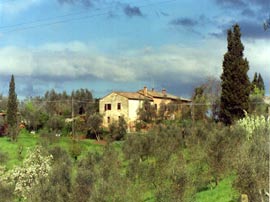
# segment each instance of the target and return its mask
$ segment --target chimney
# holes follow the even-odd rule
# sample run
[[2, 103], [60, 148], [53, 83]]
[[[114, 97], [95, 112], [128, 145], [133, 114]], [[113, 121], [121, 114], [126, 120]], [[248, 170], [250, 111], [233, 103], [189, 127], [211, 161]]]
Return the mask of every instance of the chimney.
[[162, 89], [162, 94], [165, 96], [167, 96], [167, 93], [165, 88]]
[[147, 96], [148, 92], [147, 91], [147, 87], [145, 85], [143, 91], [144, 96]]

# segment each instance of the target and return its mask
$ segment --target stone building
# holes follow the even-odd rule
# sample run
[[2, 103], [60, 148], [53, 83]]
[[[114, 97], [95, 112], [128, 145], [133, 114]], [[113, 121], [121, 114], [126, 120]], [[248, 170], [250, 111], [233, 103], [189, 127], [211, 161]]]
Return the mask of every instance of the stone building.
[[155, 89], [149, 90], [145, 86], [143, 89], [136, 92], [113, 92], [100, 99], [99, 104], [99, 111], [103, 118], [103, 126], [107, 127], [114, 121], [118, 121], [120, 116], [124, 117], [130, 128], [134, 127], [135, 122], [138, 118], [138, 111], [142, 106], [144, 101], [147, 100], [149, 101], [151, 105], [154, 105], [157, 112], [160, 108], [161, 104], [178, 103], [180, 102], [189, 103], [191, 102], [191, 100], [178, 97], [167, 93], [165, 89], [160, 92], [153, 90]]

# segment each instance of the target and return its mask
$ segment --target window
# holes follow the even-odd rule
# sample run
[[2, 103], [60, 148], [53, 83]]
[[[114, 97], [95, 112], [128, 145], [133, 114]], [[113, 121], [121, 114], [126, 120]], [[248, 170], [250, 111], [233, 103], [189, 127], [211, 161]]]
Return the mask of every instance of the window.
[[156, 111], [158, 108], [157, 104], [154, 105]]
[[117, 110], [121, 110], [121, 103], [117, 103]]
[[111, 104], [105, 104], [104, 109], [105, 111], [110, 110], [111, 110]]
[[111, 117], [107, 117], [107, 122], [109, 125], [111, 121], [110, 118]]

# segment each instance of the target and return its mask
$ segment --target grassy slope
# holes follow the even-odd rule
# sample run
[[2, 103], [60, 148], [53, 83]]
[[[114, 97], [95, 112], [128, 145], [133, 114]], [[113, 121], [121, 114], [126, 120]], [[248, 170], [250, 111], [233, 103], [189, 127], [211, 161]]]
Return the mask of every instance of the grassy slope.
[[196, 194], [196, 202], [231, 202], [236, 201], [233, 199], [238, 196], [237, 192], [232, 188], [232, 184], [234, 179], [234, 176], [230, 176], [222, 180], [217, 187], [213, 189], [200, 192]]
[[[39, 144], [40, 144], [40, 139], [39, 135], [34, 135], [29, 133], [25, 131], [23, 131], [19, 134], [17, 142], [12, 142], [8, 139], [10, 138], [4, 137], [0, 138], [0, 151], [4, 153], [7, 153], [8, 157], [8, 160], [5, 165], [6, 165], [8, 169], [12, 168], [15, 165], [19, 165], [22, 161], [26, 154], [28, 149], [30, 149]], [[89, 151], [99, 151], [103, 147], [100, 145], [94, 144], [94, 140], [80, 140], [79, 143], [82, 149], [82, 156], [88, 152]], [[56, 137], [54, 142], [53, 143], [49, 145], [49, 147], [58, 146], [67, 150], [68, 152], [72, 141], [70, 138], [66, 137]], [[19, 156], [19, 151], [22, 151], [21, 158]]]
[[[18, 165], [22, 162], [19, 158], [19, 151], [21, 146], [22, 150], [22, 157], [24, 158], [28, 148], [30, 149], [39, 143], [39, 135], [33, 135], [27, 132], [23, 131], [19, 136], [17, 142], [12, 142], [6, 137], [0, 138], [0, 151], [3, 152], [8, 153], [8, 160], [6, 164], [8, 169], [12, 168], [14, 165]], [[196, 202], [232, 202], [234, 197], [237, 196], [236, 191], [232, 188], [232, 184], [234, 177], [230, 176], [221, 181], [219, 185], [215, 188], [210, 190], [203, 191], [196, 194]], [[100, 151], [103, 146], [95, 144], [93, 140], [82, 140], [78, 143], [82, 146], [82, 156], [89, 151]], [[71, 141], [70, 138], [65, 137], [61, 137], [55, 142], [49, 146], [60, 146], [68, 151], [70, 146]], [[145, 201], [153, 201], [152, 197], [150, 192]], [[121, 147], [121, 143], [115, 143], [115, 148], [120, 149]]]
[[28, 148], [32, 148], [37, 142], [37, 137], [33, 136], [34, 135], [30, 136], [29, 134], [25, 133], [21, 133], [18, 138], [17, 142], [12, 142], [6, 137], [0, 138], [0, 151], [8, 154], [8, 160], [6, 164], [7, 168], [10, 168], [16, 165], [20, 164], [21, 161], [19, 159], [19, 151], [23, 151], [22, 152], [21, 156], [23, 157], [26, 155], [27, 149]]

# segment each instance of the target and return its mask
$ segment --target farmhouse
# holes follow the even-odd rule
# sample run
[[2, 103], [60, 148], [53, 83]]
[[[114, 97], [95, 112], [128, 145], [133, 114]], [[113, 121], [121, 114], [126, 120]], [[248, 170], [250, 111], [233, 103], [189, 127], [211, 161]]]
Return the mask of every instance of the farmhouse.
[[149, 90], [145, 87], [137, 92], [113, 92], [100, 99], [99, 106], [99, 111], [103, 118], [103, 126], [107, 127], [114, 121], [118, 121], [119, 117], [124, 117], [124, 118], [128, 124], [129, 128], [133, 128], [134, 124], [138, 118], [138, 110], [143, 106], [143, 102], [148, 100], [152, 106], [153, 104], [158, 112], [162, 104], [177, 103], [183, 103], [183, 102], [187, 103], [191, 102], [191, 100], [178, 97], [174, 95], [167, 93], [165, 89], [160, 92], [153, 90], [155, 89]]

